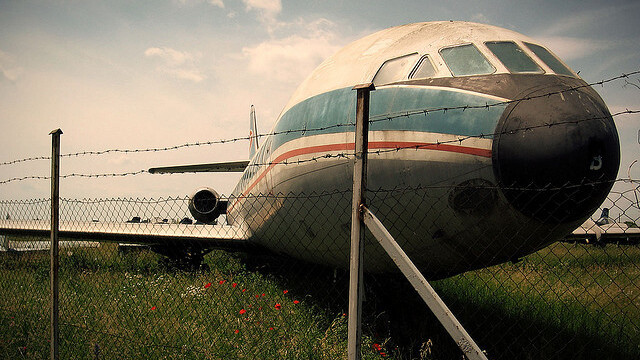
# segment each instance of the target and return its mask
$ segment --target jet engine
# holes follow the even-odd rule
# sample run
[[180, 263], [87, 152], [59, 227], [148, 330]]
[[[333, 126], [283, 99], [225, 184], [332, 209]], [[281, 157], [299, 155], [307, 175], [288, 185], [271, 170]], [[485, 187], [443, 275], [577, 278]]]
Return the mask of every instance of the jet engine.
[[220, 195], [213, 189], [206, 187], [197, 190], [190, 197], [188, 208], [193, 217], [199, 222], [209, 224], [214, 222], [221, 214], [226, 213], [226, 202], [220, 200]]

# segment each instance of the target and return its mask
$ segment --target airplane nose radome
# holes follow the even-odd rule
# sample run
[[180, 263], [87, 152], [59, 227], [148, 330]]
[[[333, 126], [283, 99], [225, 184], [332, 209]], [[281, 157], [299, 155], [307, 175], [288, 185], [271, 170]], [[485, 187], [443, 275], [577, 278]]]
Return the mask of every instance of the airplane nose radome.
[[561, 223], [585, 218], [595, 211], [607, 195], [617, 175], [620, 159], [619, 139], [614, 122], [604, 102], [591, 88], [572, 90], [551, 89], [547, 87], [526, 95], [529, 99], [509, 104], [497, 126], [493, 146], [493, 166], [495, 175], [504, 195], [511, 204], [522, 213], [548, 223]]

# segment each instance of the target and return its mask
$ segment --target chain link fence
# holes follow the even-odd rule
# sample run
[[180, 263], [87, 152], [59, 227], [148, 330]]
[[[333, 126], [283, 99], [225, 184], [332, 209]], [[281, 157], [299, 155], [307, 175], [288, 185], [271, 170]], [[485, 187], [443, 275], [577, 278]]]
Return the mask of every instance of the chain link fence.
[[[334, 359], [347, 358], [348, 275], [352, 190], [346, 183], [346, 188], [328, 192], [249, 195], [242, 201], [247, 226], [232, 226], [233, 219], [219, 216], [217, 226], [198, 224], [188, 210], [190, 198], [142, 199], [62, 199], [60, 203], [60, 359]], [[367, 207], [378, 217], [490, 359], [639, 359], [640, 355], [640, 256], [638, 229], [640, 222], [639, 181], [631, 178], [610, 183], [592, 179], [572, 184], [524, 184], [498, 187], [466, 173], [454, 185], [445, 168], [442, 186], [367, 189]], [[0, 359], [47, 359], [50, 349], [50, 199], [20, 201], [0, 200]], [[364, 245], [363, 359], [462, 359], [462, 352], [372, 236], [367, 234]], [[640, 70], [605, 80], [535, 96], [493, 103], [458, 105], [372, 115], [370, 123], [400, 122], [411, 117], [489, 110], [539, 98], [567, 94], [579, 89], [637, 77]], [[65, 154], [61, 157], [161, 152], [289, 134], [315, 134], [354, 127], [351, 114], [340, 122], [230, 139], [143, 149], [112, 149]], [[436, 146], [468, 142], [507, 134], [602, 120], [597, 115], [516, 129], [435, 139]], [[289, 160], [256, 159], [248, 169], [314, 163], [328, 159], [351, 161], [356, 155], [348, 148]], [[111, 178], [148, 174], [151, 169], [97, 174], [68, 173], [59, 178]], [[369, 153], [377, 156], [425, 148], [425, 144], [408, 143], [404, 146], [383, 147]], [[51, 180], [49, 176], [31, 175], [1, 179], [0, 186], [30, 180]], [[2, 162], [0, 166], [52, 159], [46, 155]], [[573, 206], [596, 211], [589, 221], [574, 216]], [[629, 109], [612, 114], [616, 119], [640, 113]], [[603, 204], [595, 204], [608, 189], [613, 189]]]
[[[337, 191], [332, 193], [263, 195], [252, 199], [259, 219], [281, 218], [253, 234], [254, 243], [248, 246], [237, 240], [231, 251], [209, 250], [207, 244], [190, 238], [206, 235], [213, 226], [194, 224], [187, 209], [189, 198], [61, 200], [61, 231], [72, 224], [96, 235], [62, 232], [60, 241], [60, 356], [65, 359], [238, 359], [333, 359], [346, 357], [350, 204], [352, 191]], [[640, 250], [636, 238], [594, 241], [587, 236], [556, 242], [556, 234], [567, 229], [543, 225], [538, 221], [520, 219], [491, 208], [496, 189], [478, 183], [462, 188], [430, 187], [367, 191], [368, 207], [376, 214], [421, 269], [448, 306], [491, 359], [539, 358], [606, 359], [634, 359], [640, 357]], [[36, 230], [27, 235], [10, 231], [27, 223], [48, 225], [50, 200], [0, 201], [3, 233], [0, 238], [0, 358], [47, 358], [49, 351], [49, 241]], [[373, 239], [365, 239], [365, 297], [363, 313], [363, 359], [460, 359], [463, 355], [404, 278], [394, 272], [389, 259]], [[626, 191], [613, 190], [604, 205], [609, 208], [609, 218], [630, 234], [639, 222], [638, 181], [618, 181], [613, 189], [632, 188]], [[128, 243], [126, 232], [136, 228], [182, 235], [165, 240]], [[398, 208], [429, 207], [412, 218], [395, 217]], [[203, 255], [201, 263], [189, 264], [182, 261], [187, 254]], [[420, 245], [409, 238], [433, 239]], [[545, 212], [550, 219], [563, 214]], [[103, 233], [123, 233], [111, 238]], [[217, 220], [221, 226], [226, 220], [224, 215]], [[428, 234], [417, 233], [427, 227]]]

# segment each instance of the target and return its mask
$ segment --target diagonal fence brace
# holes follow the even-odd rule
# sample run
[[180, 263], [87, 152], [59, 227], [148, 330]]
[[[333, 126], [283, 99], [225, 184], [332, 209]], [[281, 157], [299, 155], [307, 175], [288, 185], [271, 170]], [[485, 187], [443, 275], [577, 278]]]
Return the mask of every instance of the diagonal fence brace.
[[365, 225], [410, 282], [430, 309], [445, 328], [460, 349], [469, 360], [488, 360], [482, 351], [458, 321], [428, 282], [380, 221], [375, 216], [365, 205], [361, 207]]

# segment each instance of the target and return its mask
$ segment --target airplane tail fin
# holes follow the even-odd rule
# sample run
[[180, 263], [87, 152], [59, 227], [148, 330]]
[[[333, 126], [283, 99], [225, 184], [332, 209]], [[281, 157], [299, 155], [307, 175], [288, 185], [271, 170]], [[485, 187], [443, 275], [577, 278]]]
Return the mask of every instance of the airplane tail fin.
[[609, 217], [609, 208], [603, 208], [602, 211], [601, 216], [596, 222], [597, 225], [603, 225], [613, 223]]
[[257, 152], [259, 146], [258, 143], [258, 137], [255, 110], [254, 106], [252, 104], [250, 114], [250, 121], [249, 142], [250, 140], [249, 147], [249, 159], [252, 159]]

